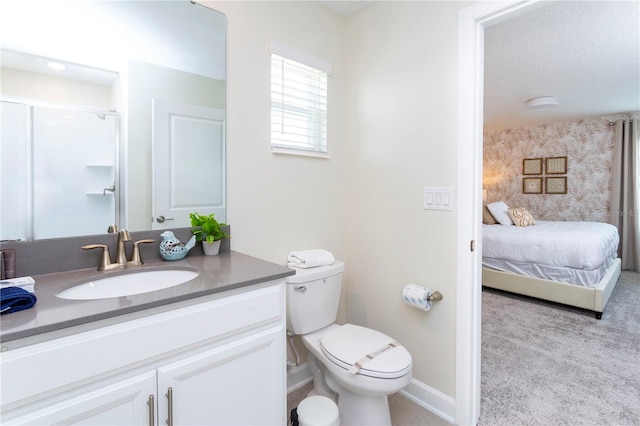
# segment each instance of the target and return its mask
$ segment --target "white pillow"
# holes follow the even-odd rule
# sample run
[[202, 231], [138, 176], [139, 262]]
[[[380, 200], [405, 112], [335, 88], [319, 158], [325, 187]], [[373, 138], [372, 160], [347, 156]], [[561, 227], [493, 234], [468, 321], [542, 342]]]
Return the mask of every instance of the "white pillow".
[[508, 206], [502, 201], [491, 203], [486, 205], [488, 209], [496, 220], [502, 225], [509, 226], [513, 225], [513, 222], [511, 218], [508, 213]]

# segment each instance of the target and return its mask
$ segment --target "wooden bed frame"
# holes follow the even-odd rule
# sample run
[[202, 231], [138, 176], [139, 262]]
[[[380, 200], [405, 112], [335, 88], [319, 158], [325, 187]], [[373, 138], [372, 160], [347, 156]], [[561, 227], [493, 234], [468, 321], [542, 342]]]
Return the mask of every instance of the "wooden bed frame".
[[508, 272], [504, 272], [486, 268], [482, 268], [482, 286], [497, 289], [545, 300], [594, 311], [596, 319], [601, 319], [603, 310], [613, 291], [621, 274], [621, 261], [618, 257], [612, 264], [596, 287], [592, 288], [520, 275]]

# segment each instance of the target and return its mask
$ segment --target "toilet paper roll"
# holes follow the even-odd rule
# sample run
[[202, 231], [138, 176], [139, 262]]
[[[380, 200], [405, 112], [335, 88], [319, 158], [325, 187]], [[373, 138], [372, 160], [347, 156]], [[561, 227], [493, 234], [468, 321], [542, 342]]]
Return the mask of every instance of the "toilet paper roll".
[[432, 292], [431, 290], [422, 286], [415, 284], [410, 283], [405, 286], [402, 291], [402, 295], [405, 302], [406, 303], [411, 306], [428, 312], [431, 308], [432, 302], [428, 300], [428, 299]]

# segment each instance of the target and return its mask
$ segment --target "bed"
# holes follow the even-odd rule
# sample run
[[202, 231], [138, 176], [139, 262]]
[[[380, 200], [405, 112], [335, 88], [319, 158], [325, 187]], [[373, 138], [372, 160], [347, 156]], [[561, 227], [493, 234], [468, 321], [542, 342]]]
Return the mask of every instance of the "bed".
[[600, 319], [608, 301], [621, 273], [621, 263], [617, 255], [619, 240], [617, 229], [613, 225], [596, 222], [570, 222], [537, 221], [529, 226], [523, 226], [496, 224], [483, 224], [483, 265], [482, 282], [483, 286], [594, 311], [596, 318]]

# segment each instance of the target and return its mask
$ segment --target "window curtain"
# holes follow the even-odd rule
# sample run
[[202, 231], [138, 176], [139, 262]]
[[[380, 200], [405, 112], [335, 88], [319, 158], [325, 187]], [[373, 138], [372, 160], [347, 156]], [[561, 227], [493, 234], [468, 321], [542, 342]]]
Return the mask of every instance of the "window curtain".
[[640, 140], [638, 130], [639, 118], [635, 118], [618, 120], [615, 124], [614, 145], [614, 156], [612, 174], [613, 181], [611, 199], [611, 223], [618, 228], [620, 239], [618, 254], [622, 262], [622, 270], [640, 271]]

